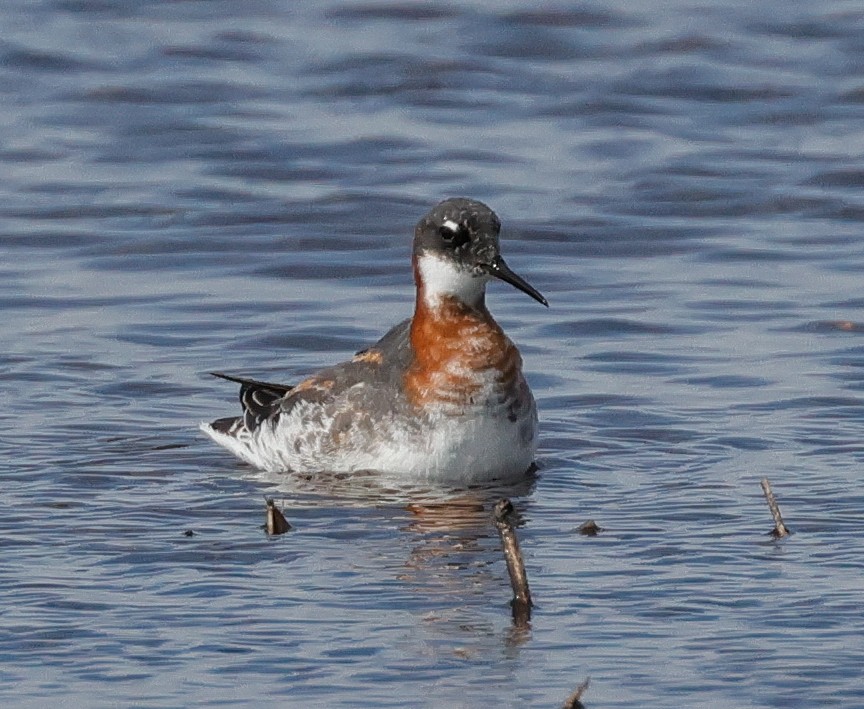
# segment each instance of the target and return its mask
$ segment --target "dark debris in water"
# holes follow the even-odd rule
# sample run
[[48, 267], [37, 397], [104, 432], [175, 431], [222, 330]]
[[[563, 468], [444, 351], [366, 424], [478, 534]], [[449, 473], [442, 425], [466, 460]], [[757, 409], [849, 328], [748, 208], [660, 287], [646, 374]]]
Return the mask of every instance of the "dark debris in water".
[[593, 519], [589, 519], [578, 527], [578, 532], [585, 536], [597, 536], [597, 534], [603, 530]]
[[514, 507], [509, 499], [503, 498], [494, 506], [493, 515], [493, 520], [500, 537], [514, 596], [511, 605], [514, 624], [519, 627], [526, 627], [530, 621], [533, 604], [529, 587], [523, 559], [514, 524], [517, 515]]
[[581, 701], [582, 696], [588, 687], [590, 682], [590, 677], [589, 677], [577, 687], [565, 701], [563, 705], [563, 709], [585, 709], [584, 705]]
[[292, 528], [284, 516], [281, 510], [277, 508], [273, 499], [265, 497], [266, 505], [266, 522], [264, 526], [269, 535], [278, 535], [286, 533]]
[[782, 538], [790, 534], [790, 532], [784, 523], [780, 510], [769, 481], [766, 477], [761, 480], [761, 486], [774, 521], [775, 525], [770, 534], [776, 539]]

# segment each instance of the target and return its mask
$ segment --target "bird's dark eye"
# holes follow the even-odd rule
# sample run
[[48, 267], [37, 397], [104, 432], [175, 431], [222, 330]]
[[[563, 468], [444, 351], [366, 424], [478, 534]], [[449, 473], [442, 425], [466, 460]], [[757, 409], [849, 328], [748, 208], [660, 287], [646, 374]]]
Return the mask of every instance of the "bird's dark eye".
[[443, 242], [454, 247], [458, 247], [470, 241], [470, 231], [463, 225], [459, 225], [454, 229], [448, 224], [439, 228], [439, 234]]

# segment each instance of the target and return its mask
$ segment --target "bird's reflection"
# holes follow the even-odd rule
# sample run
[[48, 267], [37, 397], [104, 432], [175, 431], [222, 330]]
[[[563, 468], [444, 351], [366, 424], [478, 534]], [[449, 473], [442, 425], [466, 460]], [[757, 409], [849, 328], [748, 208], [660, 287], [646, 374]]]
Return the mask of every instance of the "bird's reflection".
[[[341, 505], [366, 507], [400, 505], [408, 509], [410, 505], [419, 506], [415, 511], [419, 516], [430, 520], [434, 517], [450, 518], [455, 522], [460, 518], [467, 518], [459, 512], [473, 503], [482, 505], [489, 500], [494, 501], [503, 496], [517, 498], [525, 497], [531, 494], [536, 483], [536, 476], [533, 472], [522, 479], [512, 483], [489, 483], [468, 487], [452, 487], [441, 483], [418, 481], [407, 481], [373, 471], [363, 471], [348, 473], [336, 473], [320, 472], [312, 474], [290, 473], [273, 473], [248, 468], [244, 477], [272, 488], [273, 492], [287, 496], [311, 496], [328, 499]], [[453, 506], [452, 513], [447, 510], [448, 504]], [[419, 507], [425, 508], [428, 513], [423, 513]]]
[[[508, 602], [512, 594], [503, 563], [503, 557], [492, 515], [494, 504], [504, 496], [520, 501], [531, 496], [536, 480], [533, 475], [513, 484], [490, 484], [467, 488], [454, 488], [397, 481], [373, 472], [347, 475], [325, 474], [306, 475], [265, 473], [250, 470], [249, 476], [269, 486], [268, 495], [285, 496], [287, 506], [369, 507], [393, 510], [397, 527], [404, 536], [399, 545], [409, 549], [402, 567], [395, 576], [410, 592], [427, 596], [434, 607], [423, 614], [420, 622], [437, 633], [487, 639], [500, 633], [500, 624], [487, 614], [477, 618], [476, 607], [478, 597], [509, 615]], [[530, 621], [515, 615], [500, 640], [505, 648], [515, 649], [530, 637]], [[460, 646], [453, 651], [458, 657], [471, 652]]]
[[[533, 489], [533, 480], [516, 486], [491, 486], [453, 492], [447, 499], [408, 502], [404, 507], [410, 516], [402, 530], [414, 540], [400, 578], [405, 584], [427, 595], [433, 592], [445, 597], [449, 603], [436, 614], [423, 618], [427, 624], [441, 626], [437, 629], [449, 634], [454, 627], [467, 637], [487, 639], [468, 645], [481, 654], [488, 650], [488, 640], [496, 637], [508, 655], [531, 637], [530, 616], [513, 613], [511, 624], [501, 631], [500, 623], [486, 615], [478, 620], [475, 612], [470, 622], [466, 618], [476, 606], [475, 600], [479, 595], [490, 605], [501, 609], [502, 615], [508, 611], [508, 601], [512, 594], [506, 575], [502, 575], [502, 554], [497, 532], [492, 521], [492, 508], [501, 497], [527, 497]], [[463, 648], [459, 650], [465, 656], [471, 652]]]

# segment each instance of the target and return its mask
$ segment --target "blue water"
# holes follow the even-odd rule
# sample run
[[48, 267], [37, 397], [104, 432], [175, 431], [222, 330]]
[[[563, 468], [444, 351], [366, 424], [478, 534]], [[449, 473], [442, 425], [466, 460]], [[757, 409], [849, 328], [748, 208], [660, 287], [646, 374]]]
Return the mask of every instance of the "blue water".
[[[586, 707], [864, 707], [864, 482], [864, 294], [864, 14], [859, 3], [674, 2], [563, 4], [455, 0], [447, 3], [100, 0], [11, 0], [0, 5], [0, 392], [0, 704], [19, 707], [335, 706], [555, 707], [589, 675]], [[502, 217], [507, 261], [550, 299], [548, 311], [508, 286], [491, 285], [489, 306], [521, 349], [541, 413], [540, 474], [520, 487], [468, 491], [386, 487], [373, 478], [311, 479], [255, 473], [200, 436], [197, 423], [237, 411], [235, 389], [206, 375], [216, 369], [290, 382], [353, 353], [410, 313], [413, 289], [408, 261], [412, 225], [432, 204], [454, 194], [486, 200]], [[507, 576], [490, 514], [492, 503], [505, 494], [515, 502], [535, 607], [529, 628], [511, 622]], [[793, 536], [776, 542], [758, 481], [770, 478]], [[295, 530], [275, 539], [263, 534], [264, 495], [277, 497]], [[589, 517], [604, 529], [593, 539], [575, 531]]]

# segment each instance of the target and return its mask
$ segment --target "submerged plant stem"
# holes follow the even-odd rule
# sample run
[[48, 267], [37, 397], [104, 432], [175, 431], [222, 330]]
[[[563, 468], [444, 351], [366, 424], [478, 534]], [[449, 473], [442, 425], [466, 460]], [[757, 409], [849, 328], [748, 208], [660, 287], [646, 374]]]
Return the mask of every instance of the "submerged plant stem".
[[771, 533], [776, 538], [781, 538], [791, 534], [785, 525], [783, 521], [779, 506], [772, 491], [770, 483], [767, 478], [763, 478], [761, 482], [761, 486], [774, 521], [775, 526]]
[[518, 622], [527, 622], [530, 618], [531, 609], [533, 605], [522, 555], [518, 540], [512, 520], [514, 509], [510, 500], [505, 498], [499, 501], [494, 507], [494, 521], [500, 536], [514, 597], [512, 603], [514, 619]]

